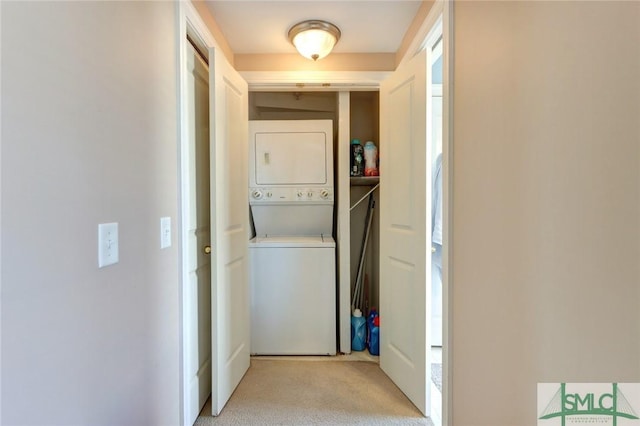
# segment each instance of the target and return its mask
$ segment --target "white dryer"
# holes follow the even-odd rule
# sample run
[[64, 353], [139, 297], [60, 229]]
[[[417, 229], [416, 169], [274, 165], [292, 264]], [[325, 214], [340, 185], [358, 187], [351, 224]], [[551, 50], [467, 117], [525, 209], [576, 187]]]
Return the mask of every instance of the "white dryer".
[[333, 179], [333, 133], [331, 120], [299, 120], [295, 121], [249, 121], [249, 156], [250, 204], [256, 236], [249, 242], [251, 295], [251, 353], [263, 355], [293, 355], [336, 354], [336, 287], [335, 242], [332, 236], [334, 196]]

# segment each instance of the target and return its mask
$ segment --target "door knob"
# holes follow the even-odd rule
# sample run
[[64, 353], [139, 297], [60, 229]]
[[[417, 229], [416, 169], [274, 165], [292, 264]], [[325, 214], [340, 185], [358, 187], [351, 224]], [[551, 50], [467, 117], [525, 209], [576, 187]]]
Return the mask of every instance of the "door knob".
[[211, 252], [212, 250], [210, 245], [206, 245], [208, 246], [205, 246], [203, 252], [207, 255], [211, 254]]

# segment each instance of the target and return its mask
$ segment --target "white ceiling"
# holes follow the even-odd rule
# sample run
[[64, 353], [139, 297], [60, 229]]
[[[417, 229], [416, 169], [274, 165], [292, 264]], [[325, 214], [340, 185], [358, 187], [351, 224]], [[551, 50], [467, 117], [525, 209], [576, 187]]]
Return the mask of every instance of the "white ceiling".
[[337, 1], [312, 1], [304, 0], [268, 1], [226, 0], [222, 1], [206, 0], [208, 6], [231, 48], [234, 54], [263, 53], [296, 53], [295, 48], [288, 42], [287, 33], [290, 27], [303, 20], [314, 19], [327, 20], [340, 28], [343, 35], [333, 51], [337, 53], [396, 53], [406, 32], [421, 4], [419, 0], [372, 1], [357, 0]]

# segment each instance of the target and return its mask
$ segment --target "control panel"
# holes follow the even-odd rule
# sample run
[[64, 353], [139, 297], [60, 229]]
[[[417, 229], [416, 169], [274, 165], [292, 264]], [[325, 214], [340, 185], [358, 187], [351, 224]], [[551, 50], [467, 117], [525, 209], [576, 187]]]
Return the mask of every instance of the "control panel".
[[305, 202], [322, 203], [333, 203], [334, 197], [332, 188], [328, 187], [319, 187], [307, 188], [303, 187], [291, 188], [276, 188], [254, 187], [249, 189], [249, 201], [254, 204], [259, 203], [267, 204], [284, 202], [289, 203]]

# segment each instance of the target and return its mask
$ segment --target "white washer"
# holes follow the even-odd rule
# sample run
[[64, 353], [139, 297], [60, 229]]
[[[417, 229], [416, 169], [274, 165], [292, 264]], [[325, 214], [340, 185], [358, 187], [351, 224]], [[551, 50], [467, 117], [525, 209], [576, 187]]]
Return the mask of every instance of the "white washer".
[[251, 288], [252, 295], [251, 312], [251, 352], [255, 354], [272, 355], [303, 355], [318, 354], [323, 355], [336, 353], [335, 243], [332, 238], [318, 237], [273, 237], [269, 238], [255, 238], [250, 245], [251, 272], [253, 276]]
[[250, 121], [250, 171], [250, 204], [256, 235], [249, 243], [251, 295], [251, 353], [265, 355], [308, 355], [336, 353], [336, 288], [335, 243], [332, 237], [333, 227], [333, 143], [332, 120], [299, 120], [295, 121]]

